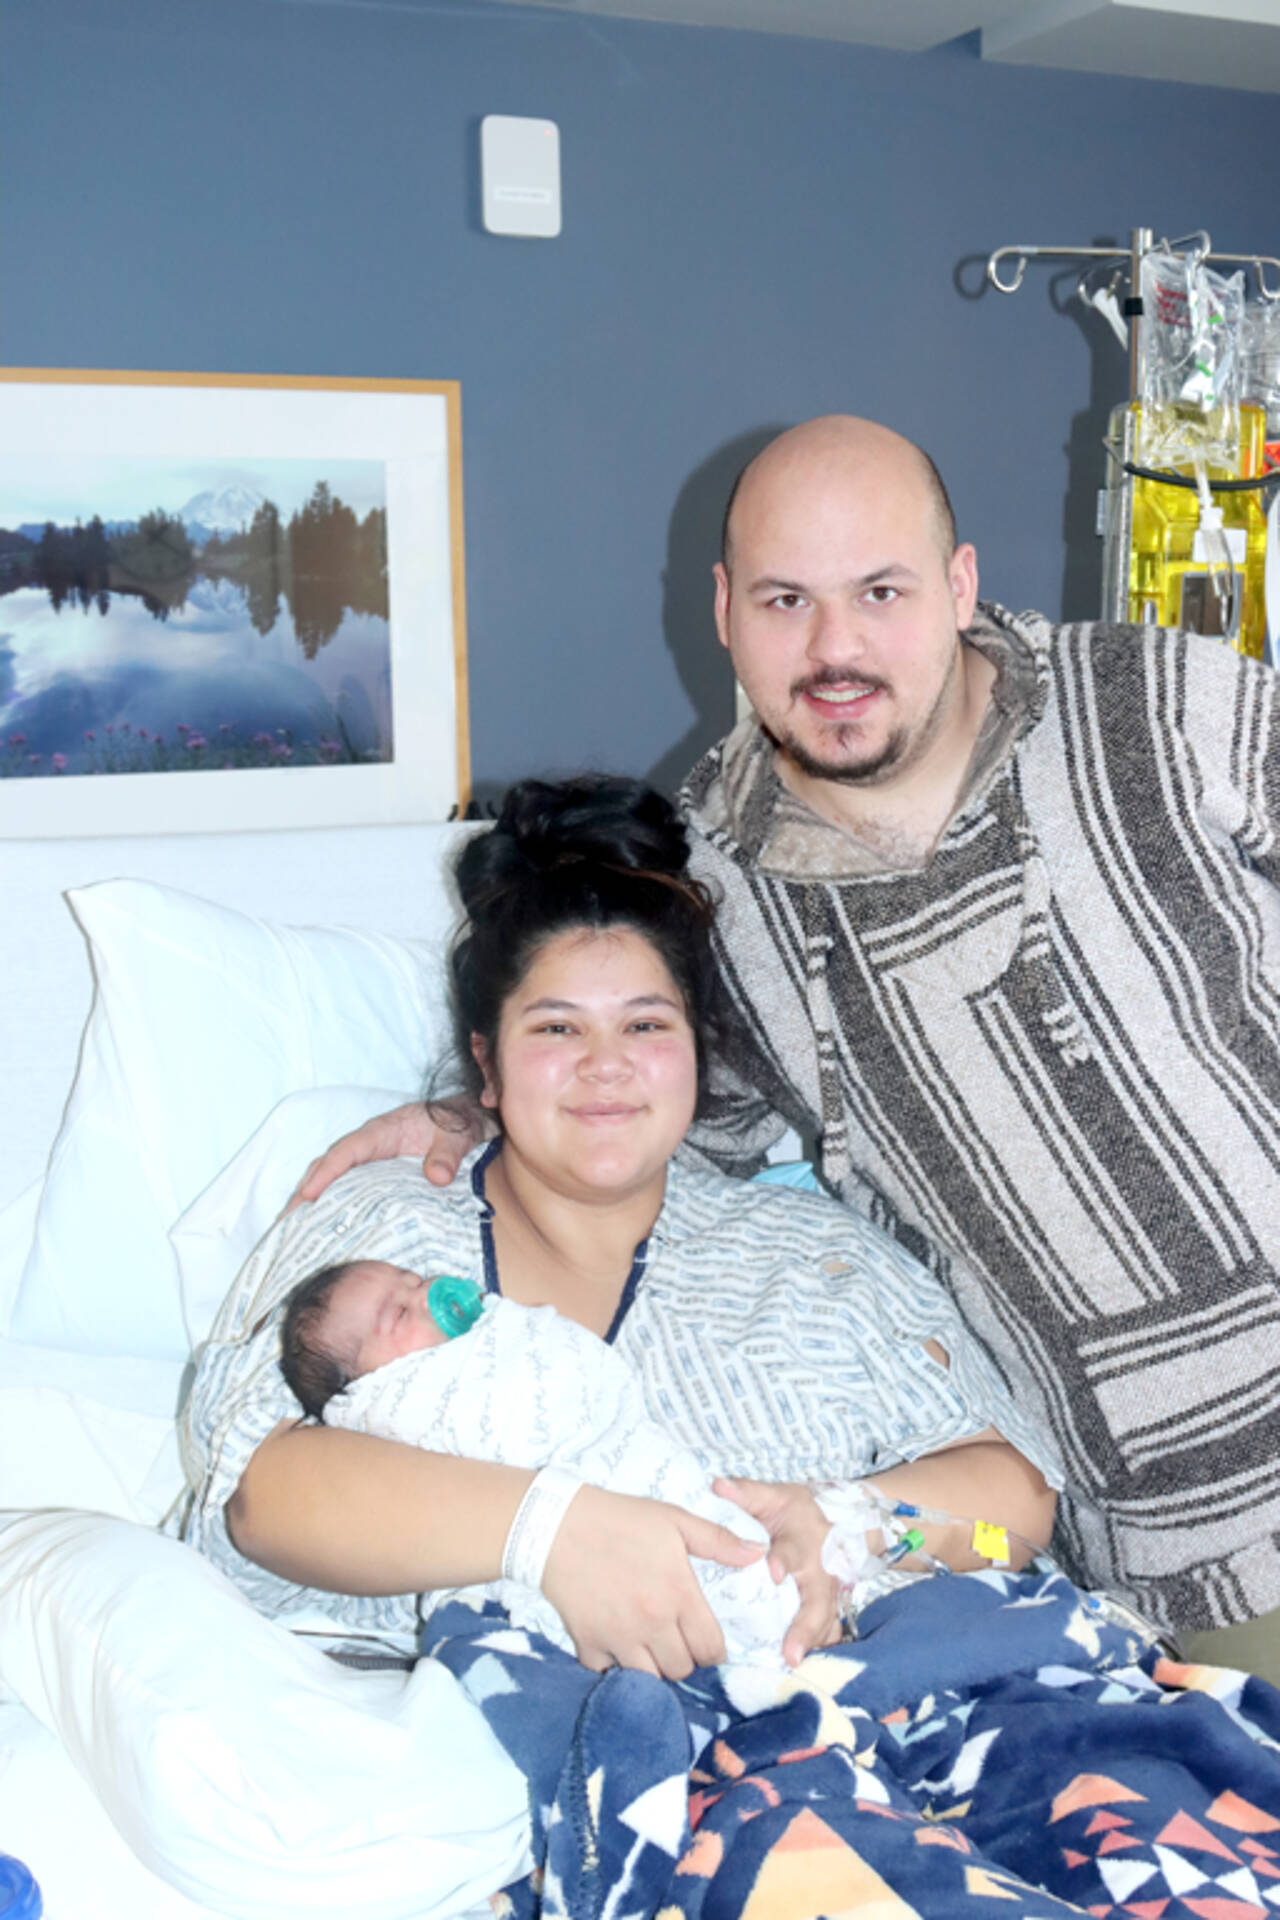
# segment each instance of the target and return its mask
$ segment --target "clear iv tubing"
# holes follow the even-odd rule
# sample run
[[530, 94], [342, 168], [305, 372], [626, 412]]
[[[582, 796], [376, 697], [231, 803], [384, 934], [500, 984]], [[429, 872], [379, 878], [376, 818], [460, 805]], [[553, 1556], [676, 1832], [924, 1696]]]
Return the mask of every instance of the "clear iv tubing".
[[1219, 608], [1222, 633], [1229, 634], [1231, 627], [1236, 585], [1235, 570], [1224, 528], [1223, 512], [1211, 493], [1204, 454], [1199, 452], [1194, 457], [1196, 488], [1200, 506], [1199, 531], [1202, 537], [1204, 555]]
[[[818, 1490], [820, 1508], [832, 1523], [822, 1562], [845, 1586], [856, 1586], [910, 1560], [908, 1571], [953, 1571], [925, 1548], [920, 1524], [961, 1525], [972, 1529], [974, 1549], [993, 1564], [1010, 1565], [1010, 1545], [1025, 1549], [1030, 1558], [1039, 1557], [1043, 1551], [1002, 1524], [988, 1522], [885, 1496], [871, 1482], [860, 1482], [848, 1487], [830, 1486]], [[872, 1528], [881, 1533], [882, 1553], [873, 1554], [866, 1542]], [[978, 1545], [984, 1535], [1001, 1544], [995, 1553]]]

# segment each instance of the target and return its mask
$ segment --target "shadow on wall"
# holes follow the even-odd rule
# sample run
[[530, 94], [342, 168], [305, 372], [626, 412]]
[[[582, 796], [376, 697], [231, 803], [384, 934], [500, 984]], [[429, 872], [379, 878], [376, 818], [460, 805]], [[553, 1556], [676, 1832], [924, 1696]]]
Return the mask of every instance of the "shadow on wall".
[[663, 792], [674, 794], [695, 762], [729, 730], [734, 721], [734, 676], [727, 652], [719, 645], [714, 626], [712, 569], [719, 556], [723, 514], [731, 488], [742, 468], [790, 422], [754, 428], [723, 444], [689, 476], [678, 493], [669, 523], [663, 606], [664, 637], [697, 717], [679, 741], [648, 770], [645, 777]]
[[[1082, 302], [1078, 293], [1082, 262], [1053, 272], [1048, 283], [1051, 308], [1079, 328], [1089, 351], [1089, 400], [1072, 418], [1067, 440], [1060, 449], [1066, 458], [1067, 480], [1062, 519], [1063, 555], [1059, 618], [1070, 621], [1101, 617], [1103, 544], [1098, 532], [1098, 496], [1107, 479], [1108, 458], [1103, 447], [1112, 408], [1128, 398], [1128, 354], [1100, 314]], [[970, 302], [987, 298], [993, 293], [986, 274], [987, 254], [968, 254], [957, 260], [951, 281], [959, 296]], [[1115, 234], [1094, 235], [1089, 245], [1103, 249], [1118, 246]], [[1024, 450], [1024, 457], [1033, 461], [1045, 455], [1033, 434]]]
[[1098, 533], [1098, 497], [1107, 480], [1108, 457], [1103, 448], [1112, 408], [1128, 398], [1128, 355], [1104, 320], [1075, 297], [1076, 274], [1071, 274], [1067, 293], [1055, 284], [1052, 290], [1053, 304], [1079, 327], [1090, 350], [1090, 384], [1088, 404], [1073, 416], [1066, 446], [1067, 486], [1063, 509], [1064, 562], [1060, 603], [1064, 620], [1098, 619], [1102, 614], [1102, 573], [1103, 543]]

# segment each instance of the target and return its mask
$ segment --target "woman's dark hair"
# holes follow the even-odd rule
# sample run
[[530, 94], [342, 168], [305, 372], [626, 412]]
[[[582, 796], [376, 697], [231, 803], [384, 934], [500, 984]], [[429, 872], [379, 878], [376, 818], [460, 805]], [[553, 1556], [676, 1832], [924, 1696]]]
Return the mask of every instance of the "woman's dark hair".
[[326, 1403], [350, 1384], [354, 1376], [350, 1368], [323, 1340], [323, 1329], [333, 1289], [358, 1263], [346, 1262], [326, 1268], [304, 1280], [289, 1294], [282, 1326], [280, 1367], [288, 1386], [308, 1416], [320, 1420]]
[[684, 824], [667, 798], [639, 781], [605, 774], [585, 774], [558, 783], [525, 779], [508, 790], [494, 827], [465, 844], [454, 870], [467, 921], [452, 946], [450, 966], [456, 1045], [468, 1091], [479, 1096], [484, 1078], [471, 1053], [471, 1035], [479, 1035], [493, 1060], [502, 1009], [543, 945], [565, 931], [629, 928], [653, 944], [679, 990], [696, 1040], [700, 1098], [706, 1090], [708, 1061], [721, 1050], [730, 1016], [710, 945], [715, 902], [707, 889], [687, 873], [688, 839]]

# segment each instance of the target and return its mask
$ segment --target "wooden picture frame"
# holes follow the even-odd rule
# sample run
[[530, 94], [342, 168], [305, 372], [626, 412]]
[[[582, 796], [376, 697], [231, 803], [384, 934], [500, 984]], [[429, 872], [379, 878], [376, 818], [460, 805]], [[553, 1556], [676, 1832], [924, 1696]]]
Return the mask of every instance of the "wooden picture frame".
[[450, 381], [0, 368], [0, 832], [11, 837], [205, 831], [440, 820], [466, 808], [470, 786], [459, 384]]

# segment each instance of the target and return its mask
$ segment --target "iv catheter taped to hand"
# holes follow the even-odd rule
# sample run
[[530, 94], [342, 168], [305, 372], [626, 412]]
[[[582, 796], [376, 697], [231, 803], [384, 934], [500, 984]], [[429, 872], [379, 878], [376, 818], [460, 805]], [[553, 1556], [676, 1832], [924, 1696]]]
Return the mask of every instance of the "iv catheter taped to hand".
[[[930, 1524], [968, 1527], [972, 1552], [995, 1566], [1009, 1566], [1011, 1561], [1009, 1530], [997, 1522], [966, 1518], [886, 1496], [867, 1481], [842, 1486], [832, 1485], [814, 1489], [817, 1505], [831, 1525], [822, 1548], [822, 1566], [840, 1582], [840, 1613], [848, 1627], [868, 1601], [905, 1578], [916, 1578], [925, 1573], [949, 1573], [951, 1569], [925, 1548], [922, 1526]], [[873, 1550], [871, 1535], [880, 1534], [880, 1551]]]

